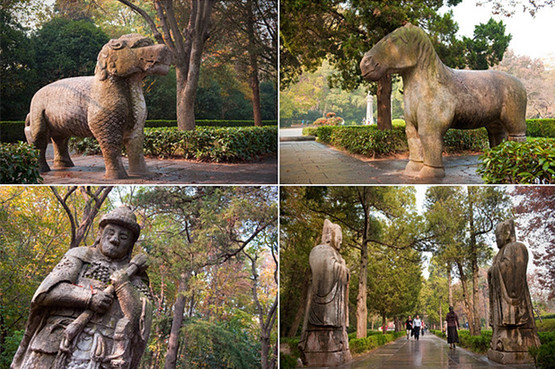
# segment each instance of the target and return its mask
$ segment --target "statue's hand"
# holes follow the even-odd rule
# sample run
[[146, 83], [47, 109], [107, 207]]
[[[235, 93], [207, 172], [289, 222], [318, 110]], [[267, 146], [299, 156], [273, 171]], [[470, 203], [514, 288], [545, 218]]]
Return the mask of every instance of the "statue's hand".
[[90, 305], [90, 309], [96, 312], [101, 313], [106, 312], [112, 303], [114, 297], [110, 294], [100, 290], [98, 290], [93, 294]]
[[125, 269], [121, 269], [114, 272], [111, 276], [111, 281], [116, 291], [122, 286], [126, 283], [129, 282], [129, 277]]

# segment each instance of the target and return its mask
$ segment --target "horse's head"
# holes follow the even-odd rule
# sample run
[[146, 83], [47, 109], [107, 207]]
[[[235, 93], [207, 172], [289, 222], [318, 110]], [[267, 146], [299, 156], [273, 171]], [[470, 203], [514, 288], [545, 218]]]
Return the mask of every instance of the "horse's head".
[[422, 49], [421, 44], [429, 41], [425, 33], [418, 27], [408, 24], [397, 29], [384, 37], [366, 53], [360, 63], [362, 75], [366, 80], [373, 81], [379, 80], [387, 73], [398, 73], [409, 68], [414, 67], [417, 63]]

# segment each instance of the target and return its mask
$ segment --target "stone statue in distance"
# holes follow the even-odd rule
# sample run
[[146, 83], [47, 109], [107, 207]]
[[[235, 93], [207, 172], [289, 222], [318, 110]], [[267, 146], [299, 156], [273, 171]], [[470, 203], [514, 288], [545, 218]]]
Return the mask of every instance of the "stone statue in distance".
[[348, 324], [348, 286], [350, 274], [344, 260], [339, 253], [342, 241], [341, 226], [332, 223], [326, 219], [324, 224], [321, 244], [314, 247], [310, 253], [309, 260], [312, 276], [311, 286], [309, 292], [301, 339], [299, 347], [304, 365], [313, 367], [330, 366], [339, 366], [351, 360], [346, 328]]
[[493, 330], [491, 345], [488, 355], [488, 359], [505, 364], [513, 364], [534, 362], [528, 353], [529, 347], [538, 347], [540, 343], [534, 320], [531, 300], [527, 282], [526, 274], [528, 259], [528, 251], [525, 245], [516, 241], [514, 221], [508, 220], [497, 225], [495, 234], [499, 252], [494, 258], [493, 263], [488, 272], [488, 280], [490, 307], [490, 324]]
[[31, 302], [30, 314], [24, 336], [11, 365], [11, 369], [137, 369], [149, 337], [152, 318], [152, 308], [146, 272], [146, 255], [140, 254], [131, 259], [134, 244], [139, 237], [140, 229], [135, 216], [129, 208], [122, 206], [108, 213], [101, 219], [98, 237], [91, 247], [71, 248], [38, 288]]

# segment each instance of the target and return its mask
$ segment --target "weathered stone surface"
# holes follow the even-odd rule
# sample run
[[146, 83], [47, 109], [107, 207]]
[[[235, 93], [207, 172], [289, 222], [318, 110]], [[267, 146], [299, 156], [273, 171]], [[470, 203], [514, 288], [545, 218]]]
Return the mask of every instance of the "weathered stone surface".
[[332, 223], [326, 219], [323, 227], [322, 243], [314, 247], [310, 254], [309, 259], [312, 274], [312, 278], [301, 340], [299, 346], [303, 363], [307, 366], [336, 366], [341, 365], [351, 360], [346, 329], [348, 325], [348, 284], [350, 275], [344, 260], [339, 253], [342, 241], [342, 235], [340, 226]]
[[513, 219], [498, 224], [495, 233], [499, 251], [494, 258], [493, 263], [488, 272], [488, 279], [490, 306], [490, 324], [492, 328], [492, 336], [491, 347], [487, 354], [490, 359], [501, 363], [521, 363], [533, 361], [528, 352], [529, 347], [536, 347], [540, 345], [534, 320], [531, 300], [527, 282], [526, 274], [528, 259], [528, 251], [524, 244], [517, 242]]
[[362, 74], [365, 79], [375, 81], [390, 73], [398, 73], [403, 77], [404, 100], [404, 113], [410, 158], [405, 170], [405, 174], [423, 177], [443, 177], [445, 173], [442, 160], [443, 137], [448, 128], [464, 129], [487, 128], [491, 148], [506, 139], [518, 141], [525, 141], [526, 124], [525, 119], [527, 96], [525, 88], [519, 80], [505, 73], [496, 71], [480, 71], [456, 70], [449, 68], [443, 64], [436, 53], [430, 40], [423, 30], [410, 24], [399, 28], [383, 38], [365, 55], [360, 64]]
[[140, 228], [133, 213], [126, 207], [120, 207], [101, 218], [99, 234], [93, 246], [70, 249], [38, 288], [31, 302], [31, 309], [24, 336], [12, 363], [11, 369], [39, 369], [137, 368], [149, 337], [152, 317], [152, 305], [149, 299], [148, 278], [146, 274], [146, 255], [140, 254], [131, 259], [134, 244], [139, 235]]
[[121, 160], [122, 147], [125, 146], [129, 159], [129, 173], [140, 175], [146, 174], [147, 170], [143, 155], [144, 125], [147, 114], [142, 88], [142, 81], [147, 75], [158, 74], [164, 75], [168, 73], [172, 57], [169, 49], [164, 45], [154, 45], [151, 40], [138, 34], [130, 34], [109, 41], [99, 53], [94, 76], [69, 78], [60, 80], [41, 88], [34, 96], [31, 102], [30, 113], [26, 116], [25, 131], [27, 141], [40, 149], [40, 171], [45, 172], [50, 170], [44, 154], [48, 143], [52, 139], [55, 152], [54, 167], [60, 168], [73, 166], [68, 150], [69, 137], [95, 137], [100, 144], [106, 167], [105, 177], [112, 179], [128, 177]]

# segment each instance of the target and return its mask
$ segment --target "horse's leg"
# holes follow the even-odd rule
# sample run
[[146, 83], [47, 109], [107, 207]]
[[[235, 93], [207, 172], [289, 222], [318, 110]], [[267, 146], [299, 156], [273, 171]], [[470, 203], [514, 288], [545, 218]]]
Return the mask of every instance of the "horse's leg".
[[70, 157], [68, 147], [69, 137], [62, 137], [58, 136], [52, 138], [53, 145], [54, 149], [54, 167], [58, 168], [73, 167], [74, 165]]
[[489, 142], [490, 148], [492, 148], [498, 145], [502, 142], [507, 139], [507, 132], [503, 126], [498, 122], [497, 122], [487, 126], [486, 129], [488, 133]]
[[445, 176], [445, 172], [442, 159], [443, 143], [443, 137], [449, 126], [450, 120], [444, 119], [439, 121], [438, 117], [434, 117], [434, 110], [430, 109], [430, 114], [426, 114], [421, 118], [419, 114], [419, 122], [423, 122], [425, 124], [419, 124], [419, 133], [423, 149], [423, 167], [419, 173], [419, 177], [435, 177], [440, 178]]
[[505, 99], [500, 116], [500, 123], [508, 135], [508, 140], [520, 142], [526, 142], [526, 115], [527, 95], [525, 90], [521, 84], [514, 83], [510, 92], [506, 92]]
[[409, 150], [409, 161], [405, 169], [405, 175], [417, 175], [421, 169], [423, 165], [422, 146], [420, 138], [417, 130], [415, 126], [411, 121], [407, 119], [406, 122], [406, 133]]

